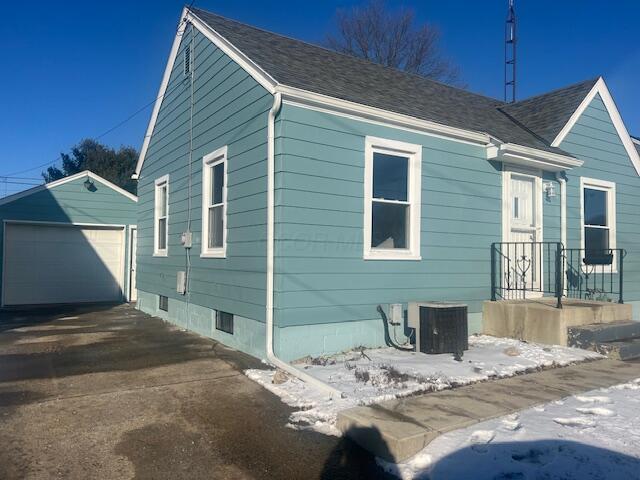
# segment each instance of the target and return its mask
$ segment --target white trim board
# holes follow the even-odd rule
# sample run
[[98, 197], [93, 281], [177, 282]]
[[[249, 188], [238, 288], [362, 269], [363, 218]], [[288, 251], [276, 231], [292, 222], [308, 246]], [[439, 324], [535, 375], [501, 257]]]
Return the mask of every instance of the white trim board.
[[139, 197], [127, 191], [98, 175], [88, 170], [85, 170], [76, 174], [62, 178], [58, 180], [31, 188], [8, 196], [0, 199], [0, 205], [3, 205], [36, 193], [45, 190], [51, 189], [86, 176], [101, 183], [133, 201], [137, 202]]
[[552, 142], [552, 146], [559, 147], [562, 142], [570, 132], [580, 117], [588, 107], [597, 94], [599, 94], [612, 121], [617, 133], [623, 144], [638, 175], [640, 175], [640, 154], [634, 146], [635, 141], [628, 132], [607, 86], [603, 78], [600, 77], [589, 93], [574, 112], [567, 123]]
[[[405, 128], [415, 129], [422, 133], [433, 134], [457, 141], [465, 141], [487, 147], [487, 158], [492, 158], [489, 154], [496, 141], [500, 144], [504, 143], [487, 133], [453, 127], [382, 109], [321, 94], [298, 88], [280, 84], [264, 70], [186, 7], [182, 13], [180, 26], [177, 31], [145, 136], [133, 178], [139, 178], [161, 106], [177, 56], [180, 42], [186, 26], [190, 22], [193, 27], [206, 37], [232, 59], [271, 94], [281, 93], [285, 101], [307, 108], [320, 109], [340, 115], [350, 115], [370, 121], [386, 123], [395, 128]], [[513, 147], [519, 147], [535, 153], [537, 158], [546, 158], [551, 154], [557, 159], [563, 158], [568, 164], [575, 160], [571, 157], [554, 154], [533, 148], [510, 144]]]
[[[205, 258], [226, 258], [227, 238], [228, 223], [227, 222], [227, 191], [228, 177], [227, 173], [228, 167], [228, 147], [224, 146], [204, 156], [202, 160], [202, 208], [201, 220], [202, 224], [201, 233], [201, 250], [200, 257]], [[211, 168], [223, 162], [222, 212], [223, 230], [222, 247], [208, 248], [209, 238], [209, 213], [211, 197], [212, 178], [211, 177]]]
[[[398, 141], [367, 136], [365, 140], [364, 198], [363, 253], [363, 260], [421, 260], [420, 234], [421, 230], [421, 201], [422, 179], [421, 173], [422, 155], [422, 146]], [[407, 158], [408, 173], [407, 178], [407, 201], [409, 212], [409, 228], [405, 233], [407, 248], [375, 248], [371, 245], [372, 223], [372, 214], [374, 198], [373, 193], [373, 182], [374, 172], [373, 157], [376, 152]], [[400, 203], [396, 200], [384, 200], [389, 203]], [[378, 198], [378, 202], [384, 201]]]
[[[585, 177], [580, 177], [579, 193], [580, 209], [580, 247], [584, 252], [585, 248], [585, 226], [584, 203], [584, 189], [586, 188], [604, 191], [607, 195], [607, 213], [609, 236], [609, 249], [613, 250], [617, 249], [617, 217], [616, 210], [617, 204], [616, 183], [609, 181]], [[614, 251], [614, 260], [608, 273], [617, 273], [617, 257]]]

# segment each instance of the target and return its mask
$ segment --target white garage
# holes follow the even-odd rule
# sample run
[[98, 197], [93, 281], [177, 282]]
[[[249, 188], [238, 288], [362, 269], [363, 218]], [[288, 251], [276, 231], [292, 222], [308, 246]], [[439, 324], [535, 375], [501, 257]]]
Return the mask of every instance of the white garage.
[[84, 172], [0, 200], [1, 284], [1, 301], [3, 307], [30, 305], [108, 302], [118, 302], [135, 299], [134, 258], [128, 253], [134, 250], [136, 207], [137, 197], [90, 172]]
[[5, 225], [4, 305], [44, 304], [121, 301], [123, 289], [122, 283], [125, 258], [125, 244], [124, 227], [115, 228], [91, 226], [60, 226], [36, 224], [10, 223]]

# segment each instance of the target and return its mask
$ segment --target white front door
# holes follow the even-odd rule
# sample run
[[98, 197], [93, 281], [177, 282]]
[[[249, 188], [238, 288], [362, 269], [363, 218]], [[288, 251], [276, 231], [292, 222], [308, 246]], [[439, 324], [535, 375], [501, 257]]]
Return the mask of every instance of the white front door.
[[508, 190], [505, 219], [506, 224], [505, 254], [507, 258], [503, 270], [507, 284], [516, 290], [512, 296], [523, 298], [521, 290], [530, 291], [540, 290], [540, 285], [543, 249], [538, 242], [542, 242], [542, 188], [540, 176], [513, 172], [508, 172]]

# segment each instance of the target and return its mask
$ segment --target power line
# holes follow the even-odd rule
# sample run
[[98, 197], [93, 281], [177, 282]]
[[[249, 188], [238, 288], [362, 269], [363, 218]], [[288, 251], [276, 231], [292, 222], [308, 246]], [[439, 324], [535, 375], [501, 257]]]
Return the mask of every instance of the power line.
[[[125, 124], [152, 105], [154, 105], [157, 101], [171, 93], [180, 86], [182, 85], [182, 82], [178, 82], [176, 86], [146, 104], [112, 127], [95, 137], [90, 137], [96, 140], [98, 140]], [[13, 177], [17, 175], [46, 167], [55, 164], [62, 158], [62, 154], [57, 156], [55, 160], [27, 169], [0, 176], [0, 179], [5, 178]], [[178, 26], [178, 30], [179, 30], [184, 20], [182, 18]], [[190, 9], [195, 0], [192, 0], [188, 8]]]

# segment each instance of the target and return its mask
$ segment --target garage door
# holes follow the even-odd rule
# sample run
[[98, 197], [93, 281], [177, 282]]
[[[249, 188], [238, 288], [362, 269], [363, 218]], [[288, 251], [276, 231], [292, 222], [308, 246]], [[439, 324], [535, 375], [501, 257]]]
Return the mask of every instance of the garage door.
[[123, 228], [60, 226], [9, 223], [5, 225], [5, 239], [3, 280], [3, 304], [8, 305], [94, 302], [120, 301], [122, 297], [121, 290], [121, 280], [123, 276], [124, 254]]

